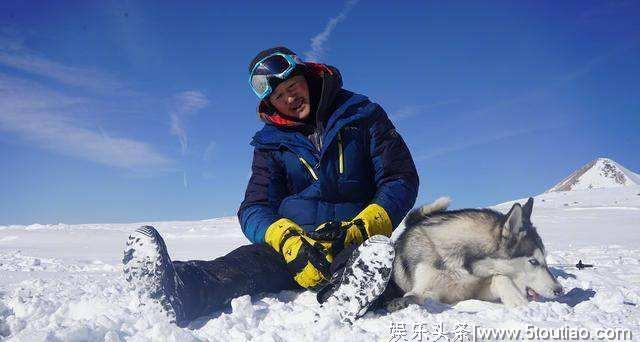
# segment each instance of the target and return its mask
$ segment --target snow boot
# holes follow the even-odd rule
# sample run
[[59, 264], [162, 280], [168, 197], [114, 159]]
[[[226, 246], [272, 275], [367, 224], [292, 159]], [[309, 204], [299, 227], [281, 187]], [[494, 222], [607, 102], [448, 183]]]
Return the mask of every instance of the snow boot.
[[375, 235], [365, 241], [352, 253], [341, 274], [335, 273], [329, 284], [319, 292], [317, 298], [320, 303], [327, 302], [335, 305], [343, 321], [351, 324], [358, 318], [364, 315], [376, 299], [384, 292], [390, 279], [395, 253], [394, 248], [389, 238], [381, 235]]
[[162, 307], [173, 322], [181, 326], [185, 325], [182, 299], [180, 294], [183, 287], [182, 282], [176, 273], [163, 239], [155, 228], [151, 226], [142, 226], [132, 233], [127, 240], [123, 260], [123, 271], [126, 280], [137, 294], [142, 298], [148, 297], [159, 302]]

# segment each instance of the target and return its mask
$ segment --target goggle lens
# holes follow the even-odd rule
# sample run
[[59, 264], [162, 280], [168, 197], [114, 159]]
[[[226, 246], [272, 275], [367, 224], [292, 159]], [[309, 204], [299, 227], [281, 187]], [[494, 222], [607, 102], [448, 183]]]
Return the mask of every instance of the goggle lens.
[[253, 75], [274, 75], [279, 74], [288, 69], [291, 65], [289, 61], [283, 56], [279, 55], [275, 55], [270, 57], [259, 63], [253, 71]]
[[251, 78], [251, 85], [255, 93], [262, 98], [266, 95], [265, 92], [267, 91], [268, 87], [268, 83], [267, 76], [263, 75], [253, 75]]

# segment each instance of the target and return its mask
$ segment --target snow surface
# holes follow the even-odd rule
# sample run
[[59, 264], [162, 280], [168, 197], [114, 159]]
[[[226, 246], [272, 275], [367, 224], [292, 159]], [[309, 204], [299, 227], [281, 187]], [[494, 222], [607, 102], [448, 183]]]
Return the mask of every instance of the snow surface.
[[598, 158], [588, 163], [551, 188], [546, 192], [565, 191], [604, 188], [632, 186], [640, 186], [640, 175], [629, 170], [613, 160], [606, 158]]
[[[510, 309], [498, 304], [470, 300], [451, 306], [431, 302], [424, 306], [412, 305], [405, 309], [391, 314], [381, 311], [370, 313], [350, 327], [339, 322], [336, 310], [318, 305], [310, 292], [284, 292], [250, 298], [246, 296], [232, 300], [232, 309], [195, 322], [185, 330], [170, 324], [153, 303], [140, 302], [129, 292], [121, 274], [122, 251], [128, 234], [144, 223], [153, 225], [161, 232], [174, 260], [216, 258], [247, 242], [234, 217], [190, 222], [150, 222], [130, 224], [109, 224], [0, 226], [0, 340], [13, 341], [191, 341], [208, 340], [231, 341], [251, 340], [340, 341], [403, 340], [398, 331], [390, 329], [406, 323], [405, 340], [417, 340], [412, 325], [425, 323], [430, 328], [440, 324], [450, 333], [459, 323], [498, 328], [523, 328], [530, 324], [540, 328], [584, 328], [590, 331], [600, 328], [623, 328], [631, 330], [635, 340], [640, 333], [640, 186], [548, 193], [537, 196], [532, 220], [539, 230], [548, 250], [548, 262], [568, 293], [557, 301], [535, 302], [525, 307]], [[580, 259], [597, 267], [580, 271], [571, 266]], [[497, 210], [508, 211], [511, 203], [496, 205]]]

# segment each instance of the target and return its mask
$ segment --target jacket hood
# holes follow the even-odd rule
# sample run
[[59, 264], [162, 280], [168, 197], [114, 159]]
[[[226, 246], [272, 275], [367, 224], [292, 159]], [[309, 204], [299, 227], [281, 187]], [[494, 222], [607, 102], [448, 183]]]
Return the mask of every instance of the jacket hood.
[[305, 62], [306, 68], [304, 75], [308, 82], [312, 109], [312, 115], [315, 119], [313, 123], [292, 120], [278, 112], [269, 104], [267, 99], [261, 100], [258, 105], [257, 112], [260, 119], [267, 124], [290, 129], [304, 131], [309, 131], [315, 126], [322, 126], [328, 118], [328, 116], [332, 111], [332, 106], [337, 93], [342, 87], [342, 78], [338, 69], [332, 66], [317, 63]]

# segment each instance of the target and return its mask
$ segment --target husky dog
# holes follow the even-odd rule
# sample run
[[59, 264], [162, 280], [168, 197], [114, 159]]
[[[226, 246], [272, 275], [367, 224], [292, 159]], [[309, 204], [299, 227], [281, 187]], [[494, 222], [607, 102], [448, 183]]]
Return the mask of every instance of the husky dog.
[[421, 305], [428, 299], [450, 304], [469, 299], [497, 301], [512, 307], [527, 304], [529, 300], [537, 300], [541, 298], [555, 298], [563, 293], [562, 287], [548, 269], [545, 259], [545, 249], [541, 239], [531, 221], [533, 198], [529, 198], [524, 207], [516, 202], [506, 215], [490, 209], [467, 209], [450, 211], [446, 210], [450, 202], [450, 198], [440, 198], [434, 202], [416, 209], [409, 213], [405, 221], [406, 230], [402, 232], [395, 243], [396, 255], [394, 262], [394, 280], [404, 293], [404, 297], [392, 301], [386, 306], [391, 310], [396, 310], [413, 303]]

